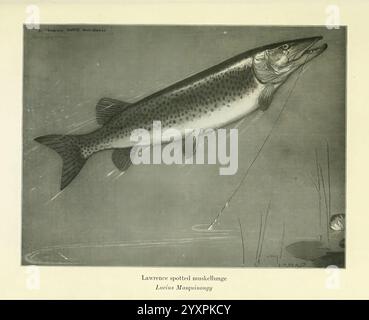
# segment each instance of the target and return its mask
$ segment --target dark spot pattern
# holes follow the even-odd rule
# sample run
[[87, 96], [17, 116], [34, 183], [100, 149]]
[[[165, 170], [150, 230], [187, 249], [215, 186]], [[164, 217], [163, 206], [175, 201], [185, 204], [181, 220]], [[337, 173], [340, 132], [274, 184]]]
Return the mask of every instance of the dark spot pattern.
[[210, 73], [193, 81], [184, 81], [166, 89], [158, 93], [143, 99], [124, 111], [101, 128], [86, 136], [83, 145], [82, 152], [87, 155], [109, 147], [113, 141], [129, 136], [134, 129], [141, 128], [148, 130], [152, 130], [153, 121], [161, 121], [162, 128], [175, 127], [181, 123], [195, 120], [208, 115], [224, 107], [231, 107], [232, 102], [241, 99], [252, 92], [257, 88], [258, 84], [251, 67], [251, 59], [245, 60], [226, 67], [214, 73]]

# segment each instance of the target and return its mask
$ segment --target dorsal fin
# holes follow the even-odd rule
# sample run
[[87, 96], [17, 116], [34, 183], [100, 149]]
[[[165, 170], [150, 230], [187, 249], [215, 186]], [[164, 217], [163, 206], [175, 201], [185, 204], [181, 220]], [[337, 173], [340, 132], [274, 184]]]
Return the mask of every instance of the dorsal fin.
[[103, 125], [108, 122], [111, 118], [124, 110], [128, 107], [129, 107], [130, 103], [114, 99], [108, 98], [103, 98], [98, 101], [98, 102], [96, 106], [96, 115], [97, 123], [101, 125]]

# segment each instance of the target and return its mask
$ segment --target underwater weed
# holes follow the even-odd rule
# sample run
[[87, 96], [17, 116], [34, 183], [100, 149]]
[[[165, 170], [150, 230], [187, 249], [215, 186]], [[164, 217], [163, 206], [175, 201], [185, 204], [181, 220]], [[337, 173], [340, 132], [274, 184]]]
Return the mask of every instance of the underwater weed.
[[259, 236], [256, 255], [256, 260], [255, 265], [258, 266], [260, 265], [261, 258], [264, 244], [265, 238], [265, 232], [267, 227], [269, 214], [270, 212], [271, 201], [269, 201], [264, 220], [263, 222], [263, 215], [261, 214], [260, 226], [259, 231]]
[[241, 240], [242, 248], [242, 264], [244, 267], [245, 263], [245, 249], [244, 240], [243, 231], [240, 219], [238, 216], [238, 220], [240, 231]]
[[328, 195], [328, 201], [327, 220], [327, 231], [328, 243], [329, 241], [329, 228], [331, 213], [331, 185], [330, 166], [330, 150], [328, 141], [326, 141], [326, 145], [327, 161], [327, 171]]
[[260, 247], [261, 238], [263, 226], [263, 214], [260, 215], [259, 233], [259, 234], [257, 246], [255, 261], [255, 266], [257, 266], [258, 262], [259, 253]]
[[283, 253], [284, 246], [285, 234], [285, 221], [283, 221], [282, 233], [280, 245], [280, 250], [279, 255], [277, 259], [278, 266], [280, 267]]
[[319, 218], [319, 229], [320, 231], [319, 240], [322, 241], [322, 218], [323, 210], [322, 202], [324, 202], [325, 213], [326, 225], [326, 234], [327, 244], [329, 244], [330, 239], [329, 230], [329, 226], [331, 214], [331, 188], [330, 165], [330, 154], [329, 145], [326, 141], [326, 152], [327, 182], [326, 180], [321, 163], [320, 163], [317, 149], [315, 149], [315, 159], [316, 173], [317, 179], [316, 177], [316, 182], [312, 178], [312, 182], [317, 192], [318, 196], [318, 200], [319, 212], [318, 210]]
[[318, 193], [319, 203], [319, 228], [320, 236], [319, 234], [320, 242], [322, 239], [322, 233], [321, 235], [322, 229], [322, 206], [321, 187], [321, 183], [319, 171], [319, 167], [318, 152], [316, 148], [315, 150], [315, 157], [316, 165], [317, 183], [316, 188]]

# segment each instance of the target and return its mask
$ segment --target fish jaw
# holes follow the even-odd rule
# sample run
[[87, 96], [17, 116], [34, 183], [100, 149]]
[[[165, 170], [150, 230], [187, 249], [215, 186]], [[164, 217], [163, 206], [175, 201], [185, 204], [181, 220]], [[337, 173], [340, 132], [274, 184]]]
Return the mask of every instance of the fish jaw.
[[256, 53], [253, 60], [253, 66], [257, 78], [263, 83], [277, 83], [281, 84], [286, 81], [288, 77], [301, 67], [312, 60], [317, 57], [327, 49], [327, 44], [315, 46], [316, 43], [322, 39], [322, 37], [314, 37], [310, 38], [306, 38], [283, 42], [267, 48]]

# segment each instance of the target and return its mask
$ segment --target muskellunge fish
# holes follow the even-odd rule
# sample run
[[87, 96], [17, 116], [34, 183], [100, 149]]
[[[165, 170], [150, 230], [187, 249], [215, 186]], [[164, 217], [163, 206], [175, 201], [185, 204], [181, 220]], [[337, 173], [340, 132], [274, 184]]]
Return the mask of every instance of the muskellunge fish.
[[269, 106], [276, 91], [287, 79], [296, 70], [319, 55], [327, 48], [327, 44], [312, 48], [323, 37], [312, 37], [275, 43], [254, 49], [240, 54], [197, 74], [189, 77], [133, 103], [128, 103], [108, 98], [104, 98], [99, 101], [96, 108], [97, 122], [102, 126], [94, 131], [87, 134], [75, 135], [49, 135], [38, 137], [36, 141], [49, 147], [57, 152], [63, 158], [63, 165], [61, 181], [61, 189], [65, 188], [80, 171], [89, 157], [97, 152], [108, 149], [114, 149], [112, 157], [114, 163], [118, 169], [125, 170], [130, 162], [130, 151], [133, 145], [130, 136], [132, 131], [139, 128], [145, 129], [152, 132], [154, 121], [161, 121], [163, 130], [170, 128], [175, 128], [184, 134], [186, 128], [202, 129], [211, 128], [217, 129], [241, 119], [257, 109], [266, 110]]

